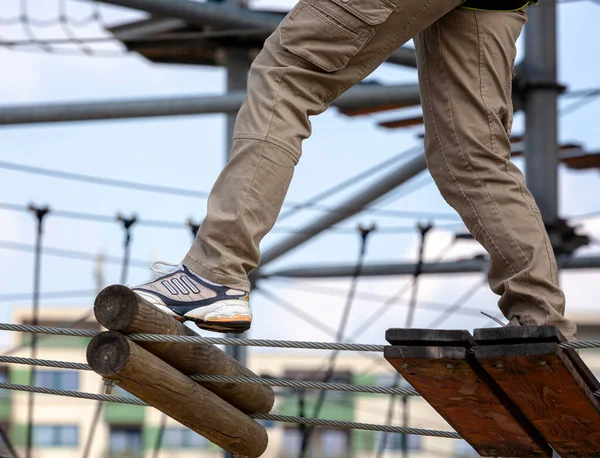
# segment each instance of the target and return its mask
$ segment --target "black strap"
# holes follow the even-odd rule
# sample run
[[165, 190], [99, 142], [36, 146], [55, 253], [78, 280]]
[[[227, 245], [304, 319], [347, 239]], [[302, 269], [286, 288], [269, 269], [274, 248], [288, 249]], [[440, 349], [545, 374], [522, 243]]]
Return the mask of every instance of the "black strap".
[[465, 0], [461, 6], [469, 8], [485, 10], [504, 11], [512, 11], [524, 8], [526, 6], [534, 2], [527, 0]]

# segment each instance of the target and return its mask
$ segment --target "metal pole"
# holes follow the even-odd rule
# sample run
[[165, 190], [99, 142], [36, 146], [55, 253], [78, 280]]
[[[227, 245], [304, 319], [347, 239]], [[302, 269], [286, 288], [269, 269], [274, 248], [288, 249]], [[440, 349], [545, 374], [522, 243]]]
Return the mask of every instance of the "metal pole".
[[[188, 0], [100, 0], [106, 3], [141, 10], [160, 16], [164, 16], [182, 19], [188, 23], [200, 26], [207, 25], [220, 28], [250, 28], [254, 27], [263, 29], [269, 33], [275, 30], [281, 20], [282, 15], [257, 12], [243, 8], [233, 0], [234, 5], [227, 5], [230, 1], [220, 2], [206, 2], [202, 3]], [[414, 49], [402, 47], [389, 58], [387, 62], [416, 68], [416, 57]]]
[[420, 155], [408, 162], [396, 167], [370, 187], [357, 193], [338, 206], [335, 210], [320, 217], [303, 228], [299, 228], [299, 232], [286, 239], [265, 252], [261, 258], [261, 265], [259, 269], [295, 248], [334, 225], [360, 212], [373, 202], [417, 175], [426, 169], [425, 155]]
[[[245, 91], [247, 86], [247, 76], [250, 66], [250, 59], [243, 49], [229, 49], [227, 57], [227, 87], [228, 91]], [[237, 112], [231, 112], [227, 114], [226, 125], [226, 150], [225, 163], [229, 160], [230, 154], [232, 147], [235, 124], [237, 116]], [[226, 352], [239, 361], [242, 365], [246, 365], [247, 353], [247, 348], [240, 346], [227, 346]], [[244, 337], [244, 335], [236, 334], [232, 334], [227, 337], [238, 338]], [[232, 456], [226, 453], [226, 458]]]
[[[230, 48], [226, 50], [227, 92], [246, 91], [247, 87], [247, 78], [250, 67], [250, 59], [247, 52], [242, 48]], [[226, 141], [225, 162], [229, 161], [231, 151], [233, 144], [233, 138], [237, 116], [237, 111], [227, 113], [226, 118]], [[225, 349], [227, 353], [237, 360], [245, 367], [247, 363], [247, 347], [237, 346], [227, 346]], [[220, 3], [225, 3], [230, 9], [234, 9], [248, 6], [246, 0], [226, 0]], [[237, 338], [245, 337], [245, 334], [229, 334], [228, 337]], [[233, 454], [225, 451], [224, 458], [234, 458]]]
[[[36, 239], [34, 265], [34, 278], [32, 308], [32, 318], [31, 322], [33, 326], [37, 326], [39, 317], [39, 302], [41, 277], [42, 245], [43, 237], [44, 219], [50, 211], [48, 207], [40, 208], [31, 205], [30, 210], [34, 213], [37, 222], [36, 231]], [[28, 399], [28, 408], [26, 438], [26, 457], [31, 458], [33, 453], [34, 442], [33, 432], [34, 424], [34, 393], [30, 393]], [[31, 334], [31, 358], [36, 358], [37, 350], [37, 335]], [[31, 370], [29, 384], [35, 385], [36, 368], [32, 366]]]
[[[250, 59], [247, 52], [242, 48], [231, 48], [227, 50], [226, 64], [227, 82], [227, 92], [238, 93], [242, 91], [246, 92], [248, 72], [250, 67]], [[229, 160], [230, 154], [232, 147], [235, 124], [238, 110], [226, 113], [226, 141], [225, 162]]]
[[[403, 427], [407, 428], [409, 423], [409, 403], [408, 405], [409, 400], [408, 396], [402, 396], [403, 412]], [[408, 458], [409, 454], [409, 435], [405, 434], [402, 437], [403, 441], [402, 442], [402, 458]]]
[[[419, 288], [419, 282], [422, 271], [422, 267], [424, 263], [424, 253], [428, 234], [433, 227], [431, 224], [423, 225], [419, 223], [417, 227], [420, 235], [420, 239], [417, 263], [415, 265], [411, 290], [411, 296], [409, 304], [409, 308], [405, 323], [405, 328], [411, 328], [414, 320], [414, 314], [417, 304], [417, 300]], [[408, 405], [408, 397], [404, 395], [402, 399], [403, 405], [403, 426], [407, 427], [409, 422]], [[381, 458], [385, 452], [387, 440], [387, 433], [383, 433], [382, 438], [376, 457]], [[387, 424], [391, 424], [393, 418], [394, 406], [396, 396], [391, 396], [387, 417]], [[403, 458], [408, 458], [408, 435], [404, 434], [402, 437], [402, 446]], [[397, 373], [394, 382], [394, 386], [398, 386], [401, 374]]]
[[200, 26], [209, 25], [222, 28], [250, 28], [254, 27], [275, 30], [281, 20], [281, 15], [258, 12], [226, 4], [227, 2], [198, 2], [190, 0], [100, 0], [104, 3], [145, 11], [154, 15], [172, 17], [181, 19], [191, 24]]
[[[0, 125], [28, 124], [138, 118], [223, 113], [237, 113], [246, 97], [246, 91], [233, 91], [224, 95], [189, 97], [168, 97], [126, 100], [111, 100], [100, 102], [86, 102], [16, 106], [0, 106]], [[414, 84], [402, 85], [358, 85], [350, 89], [331, 104], [335, 108], [369, 108], [395, 104], [409, 107], [419, 105], [420, 99], [418, 86]]]
[[[339, 265], [310, 266], [277, 270], [271, 272], [259, 273], [258, 278], [284, 277], [289, 278], [328, 278], [351, 277], [354, 267], [350, 265]], [[487, 258], [474, 258], [469, 260], [438, 263], [427, 263], [422, 265], [422, 274], [444, 274], [479, 273], [487, 267], [488, 262]], [[377, 276], [412, 275], [415, 269], [415, 264], [411, 263], [397, 264], [377, 264], [365, 265], [361, 272], [361, 276]], [[600, 256], [588, 256], [572, 257], [564, 256], [557, 259], [559, 267], [566, 270], [600, 269]]]
[[[343, 341], [350, 314], [354, 300], [356, 291], [367, 249], [367, 244], [369, 237], [376, 229], [374, 225], [365, 228], [360, 224], [358, 228], [360, 239], [360, 246], [358, 258], [352, 278], [341, 320], [334, 341], [339, 342]], [[310, 441], [314, 428], [309, 426], [303, 433], [299, 458], [305, 458], [309, 450]], [[323, 378], [323, 382], [330, 382], [334, 374], [335, 366], [340, 352], [334, 351], [330, 356], [328, 364]], [[313, 418], [319, 418], [327, 394], [324, 389], [319, 393], [313, 413]]]
[[558, 165], [559, 161], [558, 146], [557, 98], [562, 88], [557, 82], [557, 73], [556, 0], [547, 0], [541, 8], [529, 8], [528, 13], [529, 18], [525, 31], [525, 41], [526, 57], [523, 62], [523, 70], [526, 77], [525, 109], [526, 117], [526, 182], [539, 207], [545, 223], [554, 225], [558, 220]]

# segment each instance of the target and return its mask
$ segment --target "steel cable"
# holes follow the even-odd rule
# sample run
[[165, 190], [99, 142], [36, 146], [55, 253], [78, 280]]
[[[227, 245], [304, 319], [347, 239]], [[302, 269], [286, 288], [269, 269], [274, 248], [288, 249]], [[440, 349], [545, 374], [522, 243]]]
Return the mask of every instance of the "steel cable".
[[[252, 339], [240, 339], [218, 338], [198, 336], [185, 336], [150, 334], [131, 334], [126, 337], [136, 341], [186, 343], [206, 343], [218, 345], [229, 345], [252, 346], [274, 348], [283, 348], [329, 350], [368, 352], [383, 352], [386, 345], [325, 342], [278, 340]], [[83, 337], [93, 337], [101, 332], [93, 330], [62, 328], [47, 326], [35, 326], [22, 324], [0, 323], [0, 330], [70, 336]], [[589, 340], [591, 341], [568, 342], [560, 343], [559, 347], [568, 349], [600, 348], [600, 340]]]
[[[266, 386], [335, 391], [339, 391], [359, 393], [396, 395], [419, 396], [418, 392], [413, 389], [403, 389], [388, 387], [368, 386], [362, 385], [335, 383], [331, 383], [312, 381], [289, 380], [270, 378], [232, 376], [216, 375], [197, 374], [188, 376], [193, 380], [201, 382], [233, 383], [256, 384]], [[0, 363], [18, 364], [65, 369], [91, 371], [90, 365], [84, 363], [8, 356], [0, 356]]]
[[[254, 419], [291, 423], [297, 423], [309, 425], [329, 427], [345, 429], [355, 429], [371, 431], [383, 431], [393, 433], [407, 434], [458, 439], [462, 438], [458, 433], [451, 431], [431, 430], [415, 428], [407, 428], [383, 425], [331, 420], [289, 416], [270, 414], [251, 414], [250, 417]], [[0, 382], [0, 389], [4, 389], [69, 397], [142, 406], [151, 406], [142, 400], [108, 395], [66, 390], [54, 389]]]

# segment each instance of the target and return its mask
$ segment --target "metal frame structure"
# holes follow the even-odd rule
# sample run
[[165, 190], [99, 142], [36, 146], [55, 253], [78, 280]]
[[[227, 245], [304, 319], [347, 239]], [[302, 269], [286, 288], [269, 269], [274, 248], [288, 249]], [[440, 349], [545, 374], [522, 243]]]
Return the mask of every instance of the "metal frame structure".
[[[168, 97], [128, 100], [112, 100], [100, 102], [84, 102], [0, 107], [0, 125], [9, 125], [119, 119], [191, 115], [223, 113], [235, 115], [241, 106], [246, 96], [245, 89], [232, 89], [231, 82], [227, 82], [231, 90], [225, 95], [190, 97]], [[333, 102], [332, 106], [341, 109], [374, 108], [384, 105], [414, 106], [421, 103], [417, 84], [392, 85], [388, 86], [373, 84], [355, 86]], [[226, 68], [237, 63], [227, 63]]]
[[[528, 186], [537, 201], [555, 248], [563, 243], [563, 234], [555, 228], [561, 224], [558, 206], [558, 177], [559, 151], [557, 137], [557, 97], [564, 88], [557, 81], [556, 44], [556, 0], [545, 0], [544, 7], [530, 8], [528, 25], [525, 30], [526, 58], [519, 69], [520, 84], [516, 91], [515, 107], [523, 107], [526, 115], [526, 177]], [[208, 97], [179, 97], [156, 99], [0, 107], [0, 125], [81, 121], [217, 113], [225, 113], [227, 117], [227, 157], [230, 151], [236, 113], [245, 98], [246, 80], [251, 58], [249, 52], [225, 46], [222, 50], [224, 57], [218, 64], [227, 68], [227, 94]], [[137, 36], [161, 32], [175, 26], [191, 26], [221, 30], [256, 30], [267, 35], [277, 27], [282, 18], [282, 14], [252, 11], [246, 8], [246, 0], [219, 0], [202, 3], [189, 0], [100, 0], [104, 3], [148, 12], [153, 18], [137, 28]], [[422, 172], [426, 169], [424, 155], [419, 156], [396, 168], [372, 185], [350, 197], [333, 211], [308, 224], [264, 253], [260, 269], [255, 272], [254, 279], [274, 277], [352, 277], [355, 267], [346, 265], [314, 266], [263, 271], [265, 266], [303, 244], [332, 226], [358, 213], [375, 201]], [[411, 107], [420, 103], [418, 86], [414, 84], [390, 86], [359, 84], [334, 102], [332, 106], [342, 109], [360, 109], [394, 105]], [[483, 272], [487, 262], [483, 257], [470, 260], [422, 265], [422, 274], [441, 274]], [[362, 268], [361, 276], [412, 275], [415, 269], [414, 264], [366, 265]], [[600, 257], [559, 258], [559, 266], [568, 269], [600, 268]], [[387, 61], [414, 68], [416, 64], [414, 49], [400, 48]], [[236, 346], [232, 352], [238, 359], [245, 360], [245, 347]], [[125, 40], [133, 35], [125, 27], [114, 36]]]

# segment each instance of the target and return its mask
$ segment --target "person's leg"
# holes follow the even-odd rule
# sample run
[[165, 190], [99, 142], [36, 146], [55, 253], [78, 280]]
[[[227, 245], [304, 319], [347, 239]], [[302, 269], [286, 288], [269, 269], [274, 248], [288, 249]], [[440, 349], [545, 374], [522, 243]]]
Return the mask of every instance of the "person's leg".
[[538, 207], [525, 185], [522, 173], [509, 159], [511, 150], [509, 139], [512, 121], [511, 82], [513, 77], [516, 41], [526, 20], [526, 12], [498, 12], [476, 11], [458, 8], [442, 18], [417, 36], [415, 40], [418, 58], [421, 93], [426, 130], [426, 154], [429, 170], [446, 201], [458, 211], [469, 230], [490, 254], [489, 280], [491, 289], [500, 296], [499, 305], [503, 313], [515, 325], [556, 325], [568, 339], [575, 339], [576, 325], [564, 318], [565, 296], [559, 287], [556, 261]]
[[333, 100], [373, 71], [402, 44], [459, 4], [461, 0], [301, 0], [267, 41], [262, 51], [252, 64], [248, 82], [248, 96], [238, 115], [231, 158], [219, 177], [210, 195], [207, 213], [195, 241], [183, 263], [202, 276], [228, 286], [249, 290], [248, 274], [259, 264], [259, 243], [273, 226], [279, 213], [296, 165], [301, 155], [301, 144], [311, 133], [310, 116], [323, 112]]
[[275, 223], [301, 153], [301, 143], [312, 133], [309, 117], [323, 112], [335, 98], [370, 74], [402, 44], [460, 4], [461, 0], [301, 0], [265, 43], [263, 50], [253, 63], [249, 75], [247, 97], [238, 115], [231, 158], [219, 177], [209, 197], [207, 213], [192, 247], [182, 263], [183, 269], [135, 290], [164, 310], [184, 319], [194, 320], [201, 327], [222, 331], [233, 330], [242, 331], [250, 327], [251, 317], [246, 291], [250, 289], [248, 274], [259, 264], [259, 243]]

